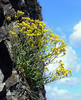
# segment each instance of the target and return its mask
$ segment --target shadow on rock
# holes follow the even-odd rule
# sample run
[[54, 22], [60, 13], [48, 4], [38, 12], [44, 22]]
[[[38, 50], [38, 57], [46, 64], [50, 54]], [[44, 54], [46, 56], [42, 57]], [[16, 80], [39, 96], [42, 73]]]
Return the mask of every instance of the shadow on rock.
[[4, 78], [3, 82], [7, 80], [7, 79], [12, 73], [13, 62], [12, 61], [9, 54], [8, 49], [5, 44], [3, 40], [0, 44], [0, 68], [4, 76]]

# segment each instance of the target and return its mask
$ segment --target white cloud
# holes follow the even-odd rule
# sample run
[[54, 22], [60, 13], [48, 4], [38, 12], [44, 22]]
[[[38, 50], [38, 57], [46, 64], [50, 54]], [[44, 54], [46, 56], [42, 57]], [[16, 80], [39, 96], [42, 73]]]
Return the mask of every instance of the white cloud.
[[80, 83], [81, 83], [81, 79], [73, 77], [69, 77], [71, 78], [64, 78], [57, 81], [57, 84], [67, 85], [72, 86], [74, 86]]
[[62, 57], [62, 59], [64, 63], [67, 68], [73, 68], [74, 70], [74, 68], [77, 63], [78, 59], [77, 55], [75, 51], [72, 47], [68, 46], [66, 48], [66, 55]]
[[47, 97], [48, 99], [46, 100], [55, 100], [53, 99], [58, 100], [77, 100], [75, 99], [80, 100], [81, 100], [81, 93], [73, 92], [70, 91], [66, 89], [61, 89], [57, 87], [51, 88], [51, 89], [50, 93], [49, 91]]
[[51, 89], [51, 86], [49, 85], [45, 85], [45, 88], [48, 93]]
[[75, 46], [80, 45], [81, 45], [81, 21], [73, 27], [73, 33], [70, 35], [69, 40], [70, 38], [70, 43]]
[[68, 93], [68, 90], [63, 89], [59, 89], [56, 87], [54, 87], [53, 90], [53, 95], [51, 92], [52, 97], [54, 94], [54, 93], [59, 96], [64, 95]]
[[76, 69], [77, 74], [81, 69], [81, 63], [79, 64], [77, 64]]

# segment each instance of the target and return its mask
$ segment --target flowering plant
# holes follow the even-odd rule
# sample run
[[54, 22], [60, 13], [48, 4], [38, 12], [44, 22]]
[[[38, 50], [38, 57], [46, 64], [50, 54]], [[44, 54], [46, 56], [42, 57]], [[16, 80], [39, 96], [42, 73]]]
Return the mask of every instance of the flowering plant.
[[[47, 65], [53, 61], [60, 56], [62, 56], [66, 54], [66, 48], [65, 50], [66, 44], [64, 41], [65, 40], [60, 39], [58, 35], [57, 34], [53, 34], [51, 30], [49, 28], [48, 30], [46, 26], [42, 21], [36, 20], [34, 20], [24, 16], [24, 12], [20, 11], [17, 11], [17, 13], [14, 17], [14, 25], [11, 25], [12, 24], [11, 22], [10, 26], [9, 34], [12, 46], [12, 51], [14, 60], [16, 63], [19, 69], [21, 69], [25, 74], [26, 78], [28, 81], [32, 89], [33, 88], [37, 88], [43, 85], [44, 84], [52, 82], [57, 79], [59, 79], [67, 76], [72, 74], [71, 70], [69, 69], [65, 69], [64, 66], [63, 62], [61, 60], [57, 63], [59, 63], [59, 65], [55, 72], [50, 72], [49, 71], [49, 69], [45, 66]], [[48, 76], [44, 74], [44, 72], [49, 72], [49, 76], [48, 74]], [[10, 19], [9, 17], [8, 19]]]

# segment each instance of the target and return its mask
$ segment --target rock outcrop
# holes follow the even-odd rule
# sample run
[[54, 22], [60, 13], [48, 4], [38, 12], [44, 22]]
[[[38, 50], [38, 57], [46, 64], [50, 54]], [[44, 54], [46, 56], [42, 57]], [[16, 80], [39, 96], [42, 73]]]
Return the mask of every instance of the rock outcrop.
[[6, 20], [7, 16], [9, 16], [13, 17], [17, 10], [21, 10], [24, 11], [27, 16], [33, 19], [37, 19], [42, 20], [41, 9], [41, 8], [38, 2], [36, 1], [38, 0], [0, 0], [0, 100], [46, 100], [45, 95], [45, 90], [43, 85], [42, 88], [37, 90], [33, 91], [30, 90], [30, 87], [27, 81], [28, 80], [25, 80], [22, 74], [22, 73], [19, 72], [15, 66], [14, 62], [12, 60], [10, 53], [9, 46], [10, 46], [8, 42], [8, 32], [7, 27], [8, 29], [8, 24]]

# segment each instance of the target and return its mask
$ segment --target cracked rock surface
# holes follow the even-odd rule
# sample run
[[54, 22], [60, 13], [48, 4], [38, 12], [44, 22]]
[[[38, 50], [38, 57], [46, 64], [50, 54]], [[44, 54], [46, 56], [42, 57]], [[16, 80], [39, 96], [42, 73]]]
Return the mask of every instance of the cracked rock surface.
[[23, 75], [20, 75], [16, 67], [14, 67], [14, 64], [11, 57], [9, 49], [7, 43], [8, 45], [8, 29], [7, 31], [9, 23], [7, 23], [6, 18], [9, 16], [14, 16], [14, 14], [15, 14], [17, 10], [21, 10], [25, 12], [26, 16], [27, 16], [33, 19], [37, 19], [42, 20], [41, 9], [41, 7], [37, 1], [38, 0], [0, 0], [0, 100], [46, 100], [45, 93], [44, 85], [42, 88], [32, 92], [30, 89], [30, 87], [26, 80], [21, 76]]

